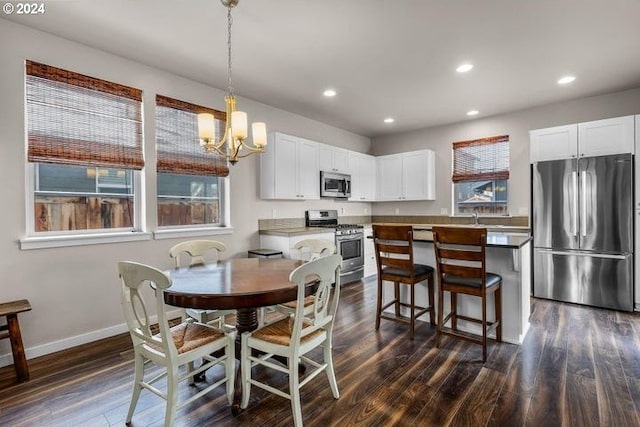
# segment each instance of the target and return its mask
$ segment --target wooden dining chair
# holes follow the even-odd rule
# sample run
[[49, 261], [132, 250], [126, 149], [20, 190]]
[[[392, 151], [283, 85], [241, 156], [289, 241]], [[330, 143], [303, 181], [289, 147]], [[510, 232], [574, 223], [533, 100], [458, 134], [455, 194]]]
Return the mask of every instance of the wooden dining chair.
[[[149, 266], [129, 261], [118, 262], [118, 270], [121, 281], [121, 301], [127, 325], [133, 342], [135, 370], [132, 396], [125, 423], [130, 423], [142, 389], [146, 389], [166, 400], [164, 426], [172, 426], [174, 417], [178, 409], [220, 386], [226, 383], [226, 395], [230, 404], [233, 398], [235, 374], [235, 329], [221, 330], [207, 324], [190, 322], [185, 322], [170, 328], [165, 310], [163, 291], [171, 286], [171, 279], [161, 271]], [[192, 394], [189, 398], [178, 404], [178, 383], [184, 379], [192, 380], [194, 376], [217, 364], [224, 365], [224, 376], [211, 384], [205, 386], [199, 385], [200, 391]], [[154, 304], [157, 313], [159, 333], [153, 331], [150, 319], [150, 311]], [[163, 367], [163, 371], [151, 370], [149, 378], [145, 378], [145, 367], [148, 362]], [[153, 384], [166, 377], [166, 393]], [[192, 369], [194, 360], [205, 360], [197, 369]], [[211, 355], [221, 351], [220, 357]]]
[[[336, 245], [331, 241], [324, 239], [305, 239], [296, 243], [293, 247], [291, 253], [293, 259], [299, 259], [308, 262], [324, 256], [335, 254], [336, 250]], [[294, 314], [297, 306], [297, 300], [277, 305], [273, 308], [279, 312], [288, 316]], [[312, 313], [314, 300], [314, 296], [310, 295], [305, 298], [305, 309], [304, 314], [308, 315]]]
[[[175, 267], [200, 265], [205, 264], [208, 260], [211, 262], [218, 260], [219, 254], [226, 250], [226, 246], [221, 242], [213, 240], [191, 240], [176, 244], [170, 249], [169, 254], [175, 261]], [[235, 310], [207, 310], [191, 308], [186, 308], [185, 314], [199, 322], [217, 324], [221, 327], [225, 325], [225, 316], [229, 314], [235, 314]]]
[[[438, 304], [438, 323], [436, 335], [436, 346], [440, 347], [441, 335], [449, 335], [482, 345], [483, 353], [482, 360], [486, 362], [487, 350], [487, 335], [495, 329], [497, 342], [502, 342], [501, 305], [501, 288], [502, 276], [486, 271], [486, 246], [487, 232], [486, 228], [457, 227], [433, 227], [433, 237], [439, 283]], [[482, 318], [480, 319], [458, 314], [457, 299], [458, 294], [472, 295], [481, 298]], [[476, 338], [466, 333], [459, 333], [457, 320], [462, 320], [482, 324], [482, 338]], [[487, 295], [494, 293], [494, 303], [495, 309], [493, 322], [487, 322]], [[450, 312], [444, 317], [444, 292], [450, 292]], [[451, 329], [446, 329], [445, 324], [451, 320]]]
[[[339, 301], [340, 289], [339, 275], [342, 259], [341, 255], [328, 255], [301, 265], [290, 274], [290, 281], [297, 284], [297, 307], [294, 315], [269, 324], [253, 332], [244, 332], [241, 337], [242, 348], [241, 353], [242, 388], [243, 392], [241, 407], [246, 408], [249, 401], [251, 386], [253, 385], [290, 400], [293, 414], [294, 425], [298, 427], [303, 425], [300, 397], [300, 389], [319, 374], [325, 370], [334, 399], [340, 398], [333, 365], [332, 352], [332, 332]], [[288, 374], [289, 380], [288, 393], [252, 377], [252, 368], [260, 366]], [[308, 287], [312, 281], [316, 287], [312, 315], [304, 316], [304, 302]], [[315, 368], [310, 372], [306, 372], [304, 380], [300, 381], [297, 361], [303, 361], [306, 365]], [[307, 356], [309, 352], [322, 346], [323, 361], [319, 363]], [[269, 359], [275, 355], [288, 359], [287, 368], [275, 363]]]
[[[379, 329], [381, 319], [410, 324], [410, 339], [414, 340], [415, 323], [417, 318], [428, 312], [431, 326], [435, 324], [434, 295], [434, 268], [428, 265], [415, 263], [413, 252], [413, 230], [411, 226], [395, 225], [372, 225], [378, 276], [378, 290], [376, 320], [375, 329]], [[415, 285], [427, 281], [428, 301], [428, 306], [421, 306], [416, 303], [415, 296]], [[383, 286], [384, 281], [393, 282], [393, 297], [389, 302], [384, 303]], [[401, 284], [407, 286], [409, 291], [409, 301], [402, 300], [400, 289]], [[403, 307], [409, 310], [409, 317], [404, 316], [402, 312]], [[395, 312], [391, 313], [384, 311], [393, 305]]]

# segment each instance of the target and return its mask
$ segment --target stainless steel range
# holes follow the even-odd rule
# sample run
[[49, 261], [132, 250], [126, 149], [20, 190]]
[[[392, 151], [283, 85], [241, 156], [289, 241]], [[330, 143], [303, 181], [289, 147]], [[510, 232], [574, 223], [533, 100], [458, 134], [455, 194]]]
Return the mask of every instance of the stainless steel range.
[[350, 283], [362, 279], [364, 275], [364, 231], [362, 225], [352, 224], [338, 224], [338, 217], [337, 210], [308, 210], [305, 215], [307, 227], [318, 227], [331, 228], [335, 229], [335, 242], [337, 249], [337, 253], [341, 255], [343, 259], [341, 271], [341, 284]]

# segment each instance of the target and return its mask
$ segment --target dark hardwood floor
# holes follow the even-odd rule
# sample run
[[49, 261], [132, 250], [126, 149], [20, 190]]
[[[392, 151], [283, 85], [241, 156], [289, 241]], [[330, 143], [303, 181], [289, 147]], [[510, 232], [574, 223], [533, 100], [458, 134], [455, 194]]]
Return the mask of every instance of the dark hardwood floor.
[[[341, 395], [339, 400], [333, 400], [325, 376], [319, 376], [302, 389], [303, 414], [305, 426], [441, 426], [640, 426], [640, 317], [636, 315], [534, 299], [530, 330], [522, 346], [491, 342], [487, 363], [481, 363], [481, 347], [446, 337], [440, 350], [434, 347], [434, 329], [427, 324], [419, 324], [414, 341], [408, 341], [408, 327], [391, 322], [383, 322], [378, 333], [374, 329], [375, 283], [370, 280], [344, 286], [334, 336], [334, 361]], [[133, 369], [131, 345], [128, 333], [91, 344], [29, 361], [32, 380], [15, 386], [13, 367], [0, 368], [0, 426], [100, 426], [123, 425], [130, 397]], [[175, 424], [179, 426], [292, 426], [290, 402], [253, 387], [249, 408], [237, 417], [232, 416], [221, 388], [180, 410]], [[162, 426], [164, 401], [144, 390], [132, 422], [132, 426]], [[286, 385], [286, 376], [269, 374], [276, 386]], [[180, 393], [182, 398], [194, 393], [194, 388], [182, 383]], [[215, 370], [206, 374], [209, 380], [222, 372]], [[255, 368], [255, 375], [267, 375]]]

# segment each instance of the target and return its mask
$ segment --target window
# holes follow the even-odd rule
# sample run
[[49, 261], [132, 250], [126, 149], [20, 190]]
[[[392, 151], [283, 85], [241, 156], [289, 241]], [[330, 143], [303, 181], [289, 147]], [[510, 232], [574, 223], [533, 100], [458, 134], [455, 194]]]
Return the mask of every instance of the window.
[[139, 229], [135, 201], [138, 171], [144, 166], [142, 150], [142, 91], [36, 62], [26, 61], [26, 96], [29, 168], [32, 173], [33, 206], [28, 228], [30, 233], [71, 232], [78, 230]]
[[453, 208], [454, 214], [466, 215], [475, 213], [489, 215], [508, 215], [509, 146], [509, 139], [508, 135], [499, 136], [453, 143]]
[[158, 227], [223, 225], [225, 221], [222, 214], [224, 210], [222, 205], [224, 198], [222, 181], [229, 173], [226, 158], [214, 153], [207, 153], [199, 144], [197, 121], [197, 114], [201, 112], [209, 112], [214, 115], [219, 138], [225, 124], [225, 113], [163, 96], [156, 95], [156, 135], [157, 159]]

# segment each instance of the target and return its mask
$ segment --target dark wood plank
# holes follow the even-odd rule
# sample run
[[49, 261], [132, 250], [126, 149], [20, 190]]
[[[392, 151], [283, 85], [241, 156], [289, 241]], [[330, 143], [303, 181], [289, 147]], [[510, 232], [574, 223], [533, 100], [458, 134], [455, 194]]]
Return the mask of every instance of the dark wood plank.
[[[384, 321], [378, 332], [374, 330], [376, 297], [375, 281], [369, 280], [344, 287], [334, 335], [334, 360], [341, 396], [337, 401], [332, 398], [325, 375], [321, 375], [305, 386], [301, 394], [303, 416], [306, 427], [365, 425], [451, 425], [480, 426], [565, 425], [570, 426], [613, 425], [640, 425], [640, 319], [638, 315], [534, 299], [530, 331], [521, 346], [490, 341], [487, 363], [480, 363], [481, 347], [445, 336], [440, 349], [434, 347], [434, 328], [425, 322], [417, 327], [415, 341], [408, 340], [407, 326]], [[0, 368], [0, 425], [17, 426], [123, 425], [129, 403], [133, 370], [131, 340], [127, 333], [29, 361], [31, 381], [16, 385], [12, 366]], [[177, 411], [176, 426], [289, 426], [293, 424], [289, 401], [253, 387], [248, 409], [236, 417], [232, 416], [222, 387]], [[131, 426], [163, 426], [164, 401], [143, 390]], [[286, 375], [255, 368], [254, 375], [284, 389], [288, 388]], [[192, 395], [200, 388], [181, 384], [179, 391], [180, 400]], [[212, 382], [221, 372], [212, 369], [207, 374], [207, 381]], [[319, 351], [310, 354], [317, 358]]]

